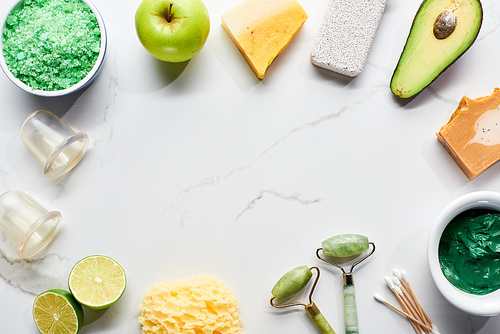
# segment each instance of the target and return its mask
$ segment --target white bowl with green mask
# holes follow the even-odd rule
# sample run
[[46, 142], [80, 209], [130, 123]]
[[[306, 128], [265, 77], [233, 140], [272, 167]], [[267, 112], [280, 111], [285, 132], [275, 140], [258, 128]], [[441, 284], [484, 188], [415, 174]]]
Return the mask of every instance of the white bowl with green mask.
[[[439, 291], [451, 304], [466, 313], [479, 316], [494, 316], [500, 314], [500, 284], [496, 287], [489, 287], [485, 278], [482, 283], [480, 271], [472, 272], [472, 268], [463, 268], [465, 258], [459, 258], [453, 247], [462, 247], [466, 254], [470, 253], [480, 257], [484, 252], [498, 253], [498, 263], [500, 263], [500, 235], [492, 231], [497, 228], [500, 234], [500, 221], [495, 223], [489, 236], [481, 232], [480, 239], [485, 240], [478, 243], [473, 240], [475, 231], [464, 231], [474, 224], [478, 224], [478, 219], [494, 219], [486, 215], [500, 213], [500, 193], [488, 191], [480, 191], [467, 194], [456, 199], [446, 206], [437, 218], [430, 232], [428, 243], [428, 262], [432, 277]], [[477, 285], [468, 286], [458, 284], [453, 278], [461, 279], [460, 275], [473, 275]], [[459, 237], [464, 241], [454, 240], [450, 244], [451, 233], [465, 233], [469, 234], [469, 241], [465, 240], [465, 236]], [[500, 267], [494, 265], [491, 269], [500, 271]], [[482, 285], [486, 289], [484, 295], [480, 290]], [[489, 264], [478, 259], [484, 266]], [[481, 244], [490, 246], [485, 246], [481, 250]], [[497, 252], [490, 250], [495, 248], [495, 243]], [[487, 268], [483, 268], [485, 272], [489, 272]], [[440, 256], [440, 246], [443, 248]], [[464, 282], [468, 279], [462, 276]], [[477, 249], [466, 250], [472, 247]]]

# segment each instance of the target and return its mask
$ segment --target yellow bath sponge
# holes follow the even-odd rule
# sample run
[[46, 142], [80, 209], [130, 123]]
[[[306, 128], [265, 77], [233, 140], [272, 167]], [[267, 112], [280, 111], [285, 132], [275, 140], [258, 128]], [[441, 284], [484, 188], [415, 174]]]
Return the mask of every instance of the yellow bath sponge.
[[156, 284], [147, 292], [140, 306], [141, 312], [139, 322], [142, 326], [142, 334], [243, 334], [238, 309], [237, 300], [233, 293], [225, 287], [223, 283], [216, 279], [208, 276], [204, 276], [188, 280], [184, 279]]

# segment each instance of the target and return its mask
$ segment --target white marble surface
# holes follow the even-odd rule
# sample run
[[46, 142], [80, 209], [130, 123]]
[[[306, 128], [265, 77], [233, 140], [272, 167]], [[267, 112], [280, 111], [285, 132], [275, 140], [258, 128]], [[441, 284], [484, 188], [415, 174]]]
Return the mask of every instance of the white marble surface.
[[[472, 181], [467, 180], [434, 135], [448, 120], [463, 94], [474, 98], [487, 95], [499, 84], [500, 3], [494, 0], [483, 0], [484, 22], [476, 43], [463, 57], [413, 100], [404, 103], [393, 96], [388, 85], [420, 0], [389, 1], [363, 72], [350, 82], [311, 66], [309, 55], [327, 0], [301, 0], [309, 18], [288, 47], [272, 64], [266, 78], [259, 82], [220, 25], [220, 14], [234, 4], [235, 0], [206, 0], [212, 23], [210, 36], [202, 52], [188, 63], [173, 66], [157, 61], [144, 51], [135, 34], [134, 16], [139, 0], [114, 1], [94, 0], [108, 26], [109, 48], [103, 71], [91, 87], [81, 93], [62, 98], [40, 98], [25, 94], [0, 74], [0, 192], [16, 189], [34, 193], [63, 214], [63, 226], [57, 238], [39, 259], [32, 261], [18, 260], [13, 244], [0, 232], [0, 333], [38, 333], [31, 316], [31, 306], [35, 295], [49, 288], [66, 288], [68, 271], [78, 259], [91, 254], [105, 254], [121, 262], [128, 275], [128, 288], [120, 301], [105, 312], [87, 312], [82, 334], [93, 333], [139, 334], [138, 307], [145, 292], [153, 283], [208, 274], [217, 277], [238, 296], [245, 334], [316, 333], [315, 327], [303, 310], [280, 312], [269, 307], [270, 290], [278, 278], [289, 269], [302, 264], [320, 265], [323, 270], [314, 300], [338, 333], [343, 333], [342, 285], [340, 273], [319, 263], [313, 254], [322, 240], [339, 233], [366, 234], [378, 247], [372, 258], [354, 271], [361, 333], [413, 333], [413, 329], [406, 320], [373, 299], [375, 291], [395, 303], [382, 278], [396, 268], [405, 269], [424, 308], [444, 334], [497, 333], [500, 328], [500, 317], [482, 318], [464, 314], [445, 301], [434, 285], [426, 262], [427, 236], [436, 216], [453, 198], [477, 190], [500, 190], [500, 164], [494, 166]], [[55, 184], [43, 176], [41, 167], [20, 141], [18, 129], [25, 116], [37, 109], [51, 110], [68, 123], [89, 134], [92, 146], [79, 166], [65, 179]], [[8, 0], [0, 0], [0, 7], [7, 8]]]

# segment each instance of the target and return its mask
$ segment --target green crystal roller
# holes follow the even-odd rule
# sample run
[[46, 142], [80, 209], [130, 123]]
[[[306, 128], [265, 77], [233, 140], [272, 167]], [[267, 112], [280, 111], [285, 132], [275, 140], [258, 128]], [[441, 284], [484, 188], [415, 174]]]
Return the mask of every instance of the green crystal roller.
[[[326, 319], [312, 300], [312, 295], [319, 279], [320, 271], [318, 267], [310, 267], [303, 265], [289, 271], [280, 278], [271, 291], [273, 296], [270, 301], [271, 305], [276, 308], [282, 308], [296, 306], [304, 306], [307, 313], [312, 319], [322, 334], [336, 334]], [[294, 296], [305, 287], [313, 275], [311, 270], [314, 269], [317, 273], [316, 277], [308, 297], [309, 301], [307, 304], [298, 302], [282, 303], [286, 300]]]
[[[375, 244], [369, 241], [366, 236], [355, 234], [341, 234], [329, 238], [323, 241], [321, 245], [323, 247], [317, 249], [316, 254], [319, 259], [340, 269], [343, 275], [344, 314], [345, 324], [345, 330], [346, 334], [359, 334], [359, 329], [353, 275], [353, 271], [354, 267], [367, 258], [375, 252]], [[332, 260], [340, 260], [339, 264], [346, 260], [354, 260], [369, 249], [371, 244], [372, 249], [362, 257], [356, 260], [351, 266], [350, 270], [347, 273], [342, 266]]]

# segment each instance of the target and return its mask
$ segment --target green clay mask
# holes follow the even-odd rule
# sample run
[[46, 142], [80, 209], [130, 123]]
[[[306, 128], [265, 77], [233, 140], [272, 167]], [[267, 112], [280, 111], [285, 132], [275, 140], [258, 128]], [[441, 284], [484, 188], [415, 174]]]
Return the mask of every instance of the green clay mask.
[[465, 211], [453, 219], [444, 230], [440, 241], [438, 254], [441, 269], [446, 278], [457, 288], [468, 293], [478, 295], [485, 295], [500, 289], [500, 212], [492, 210], [483, 209]]

